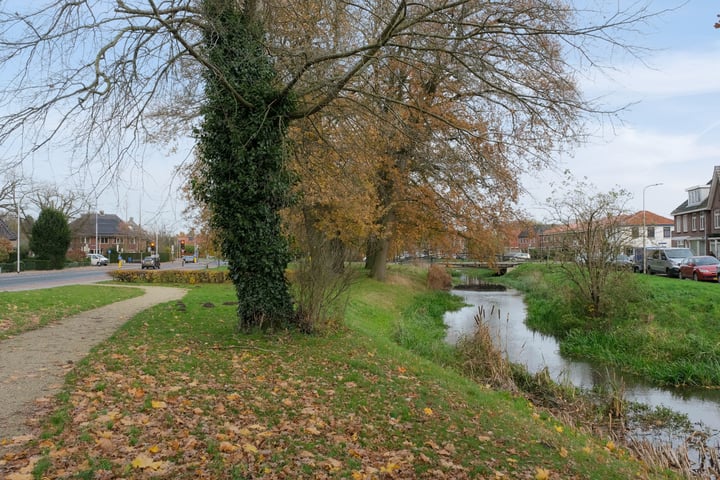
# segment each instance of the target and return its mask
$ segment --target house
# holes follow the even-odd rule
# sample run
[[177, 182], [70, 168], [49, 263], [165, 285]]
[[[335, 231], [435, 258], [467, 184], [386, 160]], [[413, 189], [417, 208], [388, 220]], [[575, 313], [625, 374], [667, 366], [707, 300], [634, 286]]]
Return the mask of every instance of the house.
[[[639, 211], [633, 214], [627, 215], [625, 219], [621, 222], [625, 237], [624, 246], [628, 254], [633, 248], [651, 247], [668, 247], [672, 246], [673, 219], [659, 215], [649, 211]], [[643, 225], [645, 225], [645, 231], [643, 231]]]
[[[612, 231], [613, 238], [612, 243], [621, 248], [623, 253], [633, 255], [637, 248], [657, 246], [671, 246], [673, 227], [673, 220], [649, 211], [639, 211], [635, 213], [615, 217], [609, 221], [608, 226]], [[566, 249], [574, 243], [578, 234], [583, 227], [569, 225], [547, 227], [538, 232], [538, 248], [542, 256], [546, 255], [555, 250]]]
[[542, 246], [541, 242], [543, 233], [553, 227], [549, 225], [536, 224], [522, 230], [518, 235], [517, 243], [521, 251], [526, 252], [542, 250]]
[[72, 235], [70, 251], [81, 252], [85, 254], [96, 253], [114, 257], [119, 254], [126, 258], [134, 254], [138, 254], [146, 251], [150, 243], [148, 236], [131, 218], [126, 222], [114, 214], [108, 214], [101, 212], [86, 213], [69, 224]]
[[675, 209], [672, 212], [675, 227], [672, 239], [674, 246], [690, 248], [695, 255], [703, 255], [711, 253], [715, 255], [720, 255], [720, 188], [718, 184], [720, 180], [720, 166], [715, 166], [711, 180], [707, 183], [686, 188], [687, 199]]
[[0, 238], [4, 238], [12, 242], [13, 242], [17, 240], [17, 236], [16, 235], [2, 219], [0, 219]]

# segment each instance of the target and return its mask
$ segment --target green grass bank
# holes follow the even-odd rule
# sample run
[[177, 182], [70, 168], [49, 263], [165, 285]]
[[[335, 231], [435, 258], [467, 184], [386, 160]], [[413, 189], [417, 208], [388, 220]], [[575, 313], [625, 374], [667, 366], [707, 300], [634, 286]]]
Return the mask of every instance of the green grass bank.
[[527, 323], [531, 328], [558, 337], [563, 355], [609, 365], [644, 378], [657, 385], [676, 386], [683, 385], [713, 387], [720, 387], [720, 301], [720, 286], [716, 283], [696, 282], [656, 276], [627, 273], [620, 280], [617, 287], [609, 290], [608, 294], [623, 299], [623, 306], [604, 319], [585, 318], [573, 310], [570, 296], [572, 291], [564, 279], [558, 266], [554, 264], [527, 263], [518, 267], [504, 276], [492, 280], [524, 291], [528, 312]]
[[670, 472], [655, 472], [606, 439], [589, 436], [569, 427], [521, 397], [484, 387], [429, 359], [453, 354], [435, 351], [438, 343], [418, 333], [434, 329], [422, 325], [437, 325], [440, 305], [458, 305], [449, 296], [426, 291], [421, 270], [391, 270], [387, 284], [364, 279], [353, 285], [344, 329], [322, 337], [283, 332], [270, 335], [237, 335], [233, 288], [229, 285], [204, 284], [193, 287], [182, 302], [160, 305], [135, 317], [75, 368], [56, 406], [46, 417], [44, 433], [38, 438], [0, 441], [9, 452], [0, 457], [0, 474], [23, 473], [33, 478], [302, 479], [474, 479], [487, 478], [582, 479], [673, 478]]

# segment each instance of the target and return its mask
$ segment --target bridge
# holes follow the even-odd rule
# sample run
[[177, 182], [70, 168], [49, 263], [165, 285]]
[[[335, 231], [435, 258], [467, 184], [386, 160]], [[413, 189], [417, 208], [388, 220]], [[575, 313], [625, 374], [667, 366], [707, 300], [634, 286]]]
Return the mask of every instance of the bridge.
[[498, 276], [504, 275], [505, 273], [523, 262], [515, 261], [500, 261], [492, 263], [488, 262], [470, 261], [457, 262], [443, 261], [442, 264], [449, 268], [480, 268], [494, 270]]

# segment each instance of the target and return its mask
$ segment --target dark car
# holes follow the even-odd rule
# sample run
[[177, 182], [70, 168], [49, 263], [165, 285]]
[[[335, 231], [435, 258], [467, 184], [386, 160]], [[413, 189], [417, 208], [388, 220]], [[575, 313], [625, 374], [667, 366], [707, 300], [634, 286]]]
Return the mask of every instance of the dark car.
[[710, 281], [718, 281], [718, 267], [720, 264], [720, 260], [712, 256], [694, 256], [686, 258], [682, 261], [679, 267], [679, 279], [690, 278], [697, 281], [699, 280]]
[[142, 269], [150, 268], [155, 269], [159, 269], [160, 267], [160, 263], [159, 256], [155, 255], [151, 255], [144, 258], [143, 258], [141, 266]]

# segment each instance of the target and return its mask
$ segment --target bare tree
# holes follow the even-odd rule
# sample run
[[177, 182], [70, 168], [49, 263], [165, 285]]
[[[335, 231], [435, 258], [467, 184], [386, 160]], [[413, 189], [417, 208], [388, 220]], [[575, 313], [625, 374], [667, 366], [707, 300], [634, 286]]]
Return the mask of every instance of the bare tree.
[[610, 298], [612, 292], [617, 293], [614, 284], [633, 271], [615, 263], [616, 256], [623, 252], [623, 248], [630, 239], [630, 233], [624, 223], [628, 213], [626, 205], [631, 196], [628, 192], [620, 189], [599, 193], [594, 186], [585, 181], [575, 181], [569, 175], [562, 186], [548, 202], [551, 213], [550, 222], [556, 225], [553, 230], [545, 232], [547, 247], [554, 249], [555, 257], [561, 261], [561, 269], [573, 288], [575, 300], [583, 306], [584, 314], [593, 317], [604, 317], [608, 307], [616, 300]]
[[[267, 51], [279, 71], [284, 93], [293, 92], [300, 101], [293, 118], [305, 118], [340, 98], [375, 97], [389, 104], [403, 103], [412, 108], [414, 99], [393, 97], [376, 90], [372, 77], [386, 69], [391, 58], [413, 58], [413, 69], [422, 69], [432, 51], [445, 53], [451, 62], [437, 74], [462, 75], [463, 90], [456, 93], [473, 112], [487, 118], [492, 111], [503, 114], [503, 130], [495, 132], [498, 136], [535, 119], [539, 125], [567, 135], [568, 122], [550, 118], [571, 112], [599, 111], [578, 97], [570, 73], [583, 64], [570, 65], [558, 50], [574, 50], [588, 61], [596, 61], [588, 52], [588, 42], [595, 41], [617, 48], [629, 48], [618, 40], [621, 31], [635, 28], [653, 14], [643, 8], [595, 16], [583, 11], [583, 17], [598, 22], [578, 25], [575, 9], [560, 1], [505, 2], [457, 1], [436, 0], [409, 4], [402, 0], [365, 2], [308, 0], [272, 1], [237, 2], [254, 11], [266, 27]], [[23, 134], [20, 155], [44, 146], [51, 141], [70, 142], [77, 147], [82, 163], [102, 163], [104, 168], [120, 166], [135, 144], [167, 134], [186, 134], [197, 119], [203, 86], [201, 71], [217, 71], [202, 47], [202, 30], [209, 25], [199, 0], [121, 0], [97, 2], [56, 0], [41, 8], [30, 2], [0, 12], [0, 61], [7, 76], [0, 86], [0, 99], [4, 113], [0, 118], [0, 143]], [[535, 72], [517, 85], [518, 69]], [[234, 92], [239, 102], [244, 101], [240, 92]]]
[[0, 177], [0, 211], [17, 212], [17, 200], [22, 193], [26, 188], [27, 180], [17, 174], [11, 166], [5, 165], [0, 166], [4, 173]]
[[50, 184], [38, 184], [26, 195], [26, 199], [38, 212], [44, 209], [51, 209], [59, 211], [69, 219], [76, 217], [88, 210], [86, 196], [81, 192], [70, 190], [63, 192], [58, 186]]

